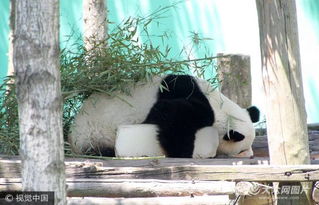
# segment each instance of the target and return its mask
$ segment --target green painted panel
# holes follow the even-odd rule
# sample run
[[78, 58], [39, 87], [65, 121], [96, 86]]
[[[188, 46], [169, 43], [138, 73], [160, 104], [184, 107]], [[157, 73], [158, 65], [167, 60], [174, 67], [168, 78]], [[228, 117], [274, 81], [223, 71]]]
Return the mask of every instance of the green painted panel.
[[9, 22], [9, 0], [0, 0], [0, 82], [1, 84], [1, 79], [7, 75], [8, 59], [7, 53], [8, 51], [8, 46]]
[[60, 42], [61, 48], [69, 47], [76, 42], [81, 42], [82, 24], [82, 0], [60, 0]]
[[[219, 36], [220, 32], [219, 28], [220, 22], [214, 1], [202, 1], [202, 4], [198, 4], [198, 1], [188, 1], [185, 3], [181, 3], [163, 13], [161, 19], [155, 21], [148, 27], [149, 35], [152, 36], [152, 44], [161, 46], [164, 49], [167, 44], [171, 49], [171, 57], [175, 59], [184, 59], [188, 57], [195, 58], [203, 57], [206, 54], [213, 56], [216, 47], [222, 47], [223, 40]], [[168, 7], [176, 3], [176, 0], [163, 0], [159, 1], [145, 0], [138, 1], [126, 0], [108, 0], [109, 18], [111, 22], [115, 22], [110, 28], [125, 19], [131, 16], [147, 16], [161, 8]], [[205, 47], [201, 44], [195, 46], [192, 42], [192, 37], [194, 33], [198, 33], [200, 38], [208, 37], [212, 39], [205, 42], [209, 45]], [[165, 33], [168, 35], [170, 39], [165, 39], [164, 45], [160, 35]], [[147, 38], [142, 35], [140, 37], [144, 42]], [[189, 55], [190, 50], [192, 50], [192, 54]], [[180, 52], [185, 49], [185, 52]]]
[[298, 2], [301, 7], [302, 7], [302, 11], [304, 14], [308, 19], [311, 23], [316, 32], [319, 33], [319, 1], [317, 0], [299, 0]]
[[[253, 80], [253, 103], [260, 107], [263, 107], [261, 92], [260, 65], [258, 25], [256, 9], [254, 1], [222, 0], [187, 0], [163, 14], [164, 18], [149, 27], [149, 33], [152, 37], [152, 44], [163, 46], [162, 40], [158, 36], [166, 31], [170, 38], [166, 43], [172, 48], [171, 52], [171, 56], [177, 59], [188, 57], [187, 53], [180, 54], [181, 49], [194, 52], [189, 57], [196, 58], [206, 53], [210, 55], [216, 55], [216, 52], [220, 52], [243, 53], [251, 56], [251, 60]], [[319, 89], [318, 80], [315, 76], [319, 62], [318, 54], [319, 52], [319, 0], [296, 0], [297, 4], [301, 55], [306, 107], [308, 114], [308, 122], [319, 122], [319, 100], [318, 91]], [[110, 30], [116, 25], [130, 16], [145, 16], [163, 7], [171, 5], [179, 0], [107, 0], [110, 21], [115, 23], [109, 25]], [[60, 36], [61, 48], [69, 47], [76, 42], [82, 42], [81, 38], [82, 28], [82, 0], [60, 0]], [[8, 35], [9, 29], [9, 0], [0, 0], [0, 79], [6, 75], [7, 69]], [[191, 37], [192, 33], [198, 33], [200, 37], [205, 37], [213, 39], [206, 42], [206, 48], [203, 45], [195, 46], [191, 43]], [[140, 36], [141, 40], [146, 40], [145, 36]]]
[[298, 20], [300, 49], [302, 69], [304, 89], [306, 106], [308, 117], [308, 122], [319, 122], [319, 93], [318, 95], [319, 87], [318, 78], [316, 74], [318, 71], [319, 60], [318, 56], [319, 50], [319, 0], [297, 0]]

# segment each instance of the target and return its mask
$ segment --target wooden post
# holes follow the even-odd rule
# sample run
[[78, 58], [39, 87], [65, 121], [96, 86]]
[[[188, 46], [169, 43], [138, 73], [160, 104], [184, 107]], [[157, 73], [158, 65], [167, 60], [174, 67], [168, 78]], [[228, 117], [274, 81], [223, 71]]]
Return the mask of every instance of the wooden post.
[[93, 48], [95, 44], [99, 44], [106, 45], [105, 42], [107, 35], [107, 17], [106, 13], [105, 0], [83, 0], [83, 19], [84, 23], [83, 25], [84, 29], [83, 38], [85, 45], [86, 49], [89, 50]]
[[318, 181], [314, 183], [314, 185], [312, 193], [312, 199], [315, 201], [313, 202], [319, 203], [319, 181]]
[[22, 165], [22, 187], [24, 191], [54, 191], [55, 199], [55, 204], [66, 204], [66, 194], [64, 164], [64, 148], [62, 128], [62, 102], [59, 65], [59, 0], [18, 0], [15, 8], [16, 14], [14, 30], [13, 51], [13, 61], [16, 77], [16, 86], [19, 117], [20, 153]]
[[263, 205], [272, 204], [273, 198], [272, 191], [272, 187], [260, 183], [254, 182], [249, 182], [241, 181], [243, 182], [238, 182], [236, 185], [236, 193], [241, 196], [239, 201], [238, 202], [239, 205]]
[[[267, 128], [270, 158], [271, 164], [282, 165], [286, 165], [309, 164], [310, 162], [305, 108], [304, 101], [302, 78], [300, 61], [296, 7], [294, 0], [256, 0], [259, 24], [263, 82], [265, 95], [266, 107]], [[310, 204], [300, 195], [298, 200], [294, 199], [278, 200], [278, 204]], [[310, 198], [309, 190], [304, 190], [308, 193], [307, 197]], [[286, 186], [292, 187], [292, 183]], [[279, 184], [283, 188], [284, 184]]]
[[272, 164], [307, 164], [310, 162], [305, 108], [304, 101], [301, 69], [300, 60], [295, 0], [276, 0], [272, 1], [256, 0], [257, 4], [259, 21], [263, 82], [267, 106], [267, 130], [269, 142], [270, 155]]
[[238, 104], [244, 108], [251, 106], [252, 91], [251, 90], [251, 74], [250, 61], [250, 57], [246, 55], [242, 55], [232, 54], [230, 55], [219, 53], [218, 56], [226, 56], [224, 57], [218, 58], [218, 71], [219, 79], [221, 82], [220, 87], [221, 85], [221, 92], [230, 99]]

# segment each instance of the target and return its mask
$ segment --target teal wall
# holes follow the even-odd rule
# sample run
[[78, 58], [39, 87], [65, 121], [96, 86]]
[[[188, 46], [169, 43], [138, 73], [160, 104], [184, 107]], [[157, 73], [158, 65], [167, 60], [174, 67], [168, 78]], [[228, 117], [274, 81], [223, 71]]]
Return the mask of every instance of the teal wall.
[[319, 122], [319, 80], [318, 76], [319, 62], [319, 0], [299, 0], [297, 5], [298, 13], [299, 34], [301, 55], [301, 59], [303, 75], [304, 93], [306, 101], [306, 106], [308, 117], [308, 122]]
[[[198, 1], [184, 1], [186, 3], [178, 4], [163, 15], [165, 17], [161, 19], [160, 25], [153, 24], [151, 30], [154, 34], [168, 31], [171, 37], [169, 44], [175, 49], [175, 54], [179, 54], [180, 50], [184, 47], [189, 50], [192, 45], [190, 37], [194, 33], [199, 33], [200, 37], [213, 39], [206, 42], [209, 46], [206, 51], [213, 52], [215, 48], [223, 47], [223, 40], [220, 36], [220, 17], [216, 9], [214, 1], [203, 0], [199, 5]], [[137, 15], [136, 10], [142, 15], [146, 15], [160, 7], [172, 5], [177, 0], [166, 0], [158, 1], [144, 0], [140, 2], [147, 6], [140, 7], [141, 3], [138, 3], [134, 6], [128, 3], [133, 1], [127, 0], [121, 1], [111, 0], [109, 5], [111, 19], [115, 21], [127, 17], [126, 13], [130, 11], [136, 11], [131, 13], [131, 15]], [[197, 57], [205, 53], [203, 47], [195, 48], [194, 57]], [[122, 12], [115, 12], [112, 14], [113, 9], [121, 10], [122, 7]], [[133, 8], [140, 8], [137, 10]]]
[[[187, 56], [184, 52], [180, 57], [180, 50], [184, 48], [187, 51], [193, 50], [191, 57], [195, 58], [207, 53], [214, 55], [221, 52], [246, 54], [251, 56], [251, 61], [253, 80], [253, 103], [258, 106], [263, 110], [262, 87], [261, 79], [260, 56], [258, 26], [256, 8], [254, 1], [240, 0], [189, 0], [179, 4], [174, 8], [170, 9], [167, 13], [163, 14], [164, 18], [157, 24], [153, 24], [150, 28], [150, 34], [155, 36], [152, 39], [153, 44], [163, 45], [161, 39], [157, 35], [167, 32], [170, 38], [167, 42], [172, 48], [172, 57], [177, 58], [184, 58]], [[316, 76], [316, 70], [319, 64], [319, 0], [296, 0], [297, 4], [302, 68], [304, 84], [304, 89], [309, 123], [319, 122], [319, 84]], [[108, 0], [109, 20], [115, 24], [110, 24], [110, 30], [117, 24], [130, 16], [144, 16], [154, 11], [160, 7], [171, 5], [178, 0]], [[61, 30], [61, 47], [68, 47], [81, 38], [82, 28], [82, 0], [60, 0]], [[0, 0], [0, 78], [5, 76], [7, 71], [8, 28], [9, 0]], [[199, 33], [201, 37], [212, 39], [206, 42], [206, 48], [202, 45], [193, 47], [190, 38], [192, 32]]]
[[0, 84], [1, 82], [1, 78], [2, 78], [7, 75], [8, 58], [7, 54], [8, 48], [8, 42], [9, 24], [8, 25], [9, 17], [9, 0], [0, 0]]
[[70, 46], [81, 38], [81, 33], [83, 32], [82, 25], [82, 0], [60, 0], [60, 43], [62, 48], [66, 47], [70, 47]]

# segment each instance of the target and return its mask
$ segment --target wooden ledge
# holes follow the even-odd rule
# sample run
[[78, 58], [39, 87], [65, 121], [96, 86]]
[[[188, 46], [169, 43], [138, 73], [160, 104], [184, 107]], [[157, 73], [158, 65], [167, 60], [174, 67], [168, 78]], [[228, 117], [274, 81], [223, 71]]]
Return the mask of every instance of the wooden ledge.
[[[206, 159], [201, 160], [189, 159], [177, 159], [171, 158], [139, 160], [104, 160], [82, 159], [74, 159], [68, 158], [66, 161], [66, 174], [67, 178], [85, 179], [85, 178], [106, 179], [146, 179], [169, 180], [191, 180], [230, 181], [255, 181], [259, 182], [288, 181], [319, 181], [319, 165], [301, 165], [275, 166], [265, 165], [267, 161], [266, 159]], [[21, 178], [20, 161], [17, 157], [13, 158], [7, 158], [3, 156], [0, 159], [0, 178]]]

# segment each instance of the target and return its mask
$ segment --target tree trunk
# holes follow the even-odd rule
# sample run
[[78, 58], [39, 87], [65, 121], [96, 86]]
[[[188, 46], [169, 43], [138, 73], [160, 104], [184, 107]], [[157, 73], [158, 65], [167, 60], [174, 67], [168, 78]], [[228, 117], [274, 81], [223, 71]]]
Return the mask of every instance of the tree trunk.
[[[259, 22], [263, 82], [266, 99], [266, 110], [267, 128], [270, 158], [272, 164], [294, 165], [299, 164], [310, 164], [307, 128], [301, 71], [297, 24], [296, 7], [294, 0], [256, 0]], [[286, 200], [282, 204], [290, 204], [291, 201]], [[295, 200], [296, 203], [307, 204], [306, 202], [302, 202]]]
[[23, 190], [28, 191], [55, 191], [55, 204], [66, 204], [63, 140], [62, 129], [62, 103], [60, 79], [59, 66], [59, 0], [20, 0], [16, 2], [16, 14], [13, 47], [13, 63], [16, 75], [16, 85], [19, 117], [20, 141], [20, 152], [22, 163], [22, 182]]
[[83, 6], [84, 36], [83, 38], [86, 49], [89, 50], [93, 48], [94, 46], [99, 45], [102, 47], [106, 45], [105, 41], [107, 36], [107, 17], [106, 13], [105, 0], [83, 0]]

